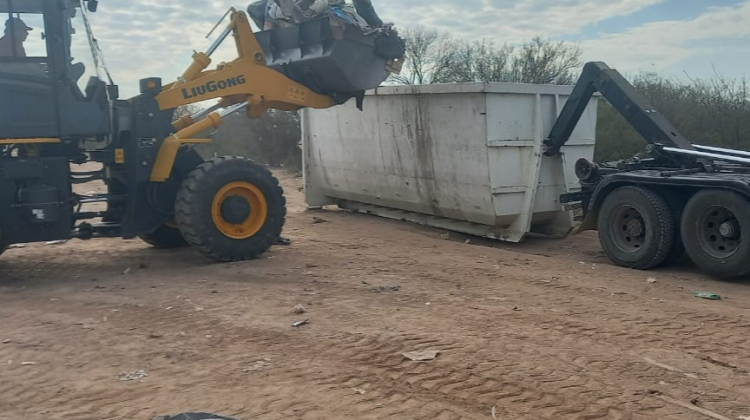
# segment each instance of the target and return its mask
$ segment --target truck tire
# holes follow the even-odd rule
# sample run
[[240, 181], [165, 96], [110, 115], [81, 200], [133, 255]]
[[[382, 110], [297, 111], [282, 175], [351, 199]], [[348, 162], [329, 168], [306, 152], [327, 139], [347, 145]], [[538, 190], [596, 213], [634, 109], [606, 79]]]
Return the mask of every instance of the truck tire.
[[185, 247], [189, 245], [182, 235], [182, 234], [177, 225], [164, 224], [155, 231], [149, 234], [145, 234], [139, 235], [139, 238], [148, 244], [158, 249], [171, 249]]
[[177, 195], [176, 218], [184, 239], [201, 253], [216, 261], [230, 262], [254, 259], [268, 250], [281, 234], [286, 218], [286, 199], [277, 179], [265, 168], [241, 157], [218, 157], [205, 162], [192, 171], [183, 183]]
[[729, 279], [743, 276], [750, 273], [750, 235], [750, 205], [750, 201], [734, 191], [707, 189], [698, 192], [687, 202], [681, 225], [681, 232], [687, 253], [695, 265], [707, 274], [723, 279]]
[[627, 186], [616, 189], [607, 195], [599, 211], [597, 225], [601, 246], [612, 262], [620, 266], [640, 270], [647, 270], [663, 264], [673, 250], [677, 226], [672, 212], [665, 199], [651, 189], [637, 186]]

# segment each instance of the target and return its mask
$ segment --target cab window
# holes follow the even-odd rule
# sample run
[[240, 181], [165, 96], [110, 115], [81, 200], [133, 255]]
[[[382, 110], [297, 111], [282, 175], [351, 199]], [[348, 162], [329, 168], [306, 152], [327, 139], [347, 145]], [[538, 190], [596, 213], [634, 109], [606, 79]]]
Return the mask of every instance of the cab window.
[[0, 27], [3, 32], [0, 38], [0, 58], [5, 59], [44, 58], [48, 56], [44, 34], [45, 30], [42, 2], [38, 0], [0, 0]]

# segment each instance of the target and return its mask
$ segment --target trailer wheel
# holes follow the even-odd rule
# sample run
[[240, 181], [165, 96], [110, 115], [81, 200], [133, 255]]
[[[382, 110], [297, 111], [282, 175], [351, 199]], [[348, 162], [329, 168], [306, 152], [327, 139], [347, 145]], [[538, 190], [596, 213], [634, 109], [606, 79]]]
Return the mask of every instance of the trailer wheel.
[[245, 158], [235, 157], [219, 157], [205, 162], [192, 171], [182, 185], [177, 195], [176, 218], [184, 238], [201, 253], [217, 261], [228, 262], [253, 259], [266, 252], [275, 242], [280, 235], [285, 222], [286, 212], [286, 201], [278, 180], [266, 169]]
[[612, 191], [604, 200], [598, 216], [598, 229], [600, 241], [604, 251], [612, 262], [620, 266], [642, 270], [653, 268], [665, 262], [674, 246], [676, 226], [673, 214], [664, 198], [648, 188], [633, 186], [625, 186]]
[[169, 249], [185, 247], [189, 245], [182, 235], [176, 222], [168, 222], [158, 228], [152, 233], [139, 235], [139, 238], [148, 244], [158, 249]]
[[731, 191], [706, 189], [698, 192], [687, 203], [681, 225], [681, 230], [687, 252], [692, 261], [703, 271], [711, 275], [725, 279], [743, 276], [750, 273], [750, 238], [746, 235], [750, 233], [750, 201], [739, 194]]

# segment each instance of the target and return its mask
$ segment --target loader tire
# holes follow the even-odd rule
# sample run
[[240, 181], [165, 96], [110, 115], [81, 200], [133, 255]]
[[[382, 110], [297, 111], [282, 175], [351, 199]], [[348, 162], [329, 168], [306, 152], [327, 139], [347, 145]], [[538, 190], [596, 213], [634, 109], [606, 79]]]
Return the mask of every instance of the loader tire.
[[2, 242], [2, 233], [0, 230], [0, 255], [2, 255], [8, 248], [10, 246]]
[[177, 195], [176, 218], [181, 232], [186, 241], [201, 253], [216, 261], [230, 262], [254, 259], [264, 253], [274, 244], [281, 233], [286, 219], [286, 201], [283, 190], [278, 181], [267, 169], [245, 158], [232, 156], [215, 158], [205, 162], [192, 171], [183, 183]]
[[177, 225], [164, 224], [151, 233], [147, 234], [139, 235], [139, 238], [148, 244], [158, 249], [172, 249], [185, 247], [189, 245], [182, 235], [182, 234]]
[[601, 207], [598, 218], [598, 229], [600, 242], [604, 251], [612, 262], [620, 266], [640, 270], [647, 270], [663, 264], [673, 251], [677, 226], [672, 212], [665, 199], [651, 189], [635, 186], [626, 186], [617, 189], [608, 194]]

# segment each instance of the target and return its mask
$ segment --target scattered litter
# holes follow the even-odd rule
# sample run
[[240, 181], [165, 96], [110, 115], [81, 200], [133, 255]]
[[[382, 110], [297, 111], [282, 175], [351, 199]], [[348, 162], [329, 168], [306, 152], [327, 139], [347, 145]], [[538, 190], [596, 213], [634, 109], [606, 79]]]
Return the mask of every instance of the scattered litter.
[[309, 319], [305, 319], [307, 320], [293, 322], [292, 325], [292, 327], [297, 328], [307, 324], [309, 324]]
[[205, 338], [208, 339], [212, 339], [213, 337], [213, 335], [206, 335]]
[[491, 410], [491, 413], [493, 420], [497, 420], [496, 406], [493, 406]]
[[262, 359], [264, 360], [259, 360], [255, 362], [251, 365], [246, 367], [241, 371], [244, 373], [249, 373], [259, 371], [271, 365], [270, 360], [271, 359]]
[[124, 275], [128, 275], [131, 271], [131, 268], [128, 268], [124, 270], [123, 273]]
[[33, 366], [38, 364], [35, 362], [23, 362], [22, 361], [21, 366]]
[[363, 395], [366, 393], [366, 390], [359, 388], [351, 388], [356, 394]]
[[158, 333], [151, 333], [149, 336], [149, 338], [154, 339], [159, 339], [163, 337], [163, 335]]
[[448, 232], [445, 233], [440, 235], [441, 238], [446, 239], [450, 239], [450, 233]]
[[722, 415], [690, 403], [689, 403], [672, 398], [657, 392], [657, 396], [664, 401], [687, 409], [704, 415], [711, 418], [718, 420], [731, 420], [727, 417]]
[[305, 266], [307, 268], [317, 268], [318, 266], [317, 264], [311, 263], [306, 263]]
[[313, 217], [313, 224], [316, 224], [329, 223], [329, 221], [325, 219], [317, 217]]
[[435, 359], [439, 355], [440, 351], [413, 351], [415, 352], [409, 352], [403, 353], [404, 357], [413, 361], [430, 361]]
[[299, 304], [294, 307], [293, 312], [296, 314], [302, 314], [306, 312], [306, 309], [300, 304]]
[[148, 376], [144, 370], [135, 370], [137, 371], [124, 372], [119, 375], [118, 378], [119, 381], [134, 381], [138, 380], [139, 381]]
[[194, 310], [199, 312], [204, 310], [204, 308], [200, 306], [197, 305], [189, 299], [187, 298], [183, 299], [195, 308], [194, 309]]
[[661, 363], [649, 358], [644, 357], [643, 360], [648, 363], [666, 370], [672, 372], [678, 373], [683, 375], [689, 378], [696, 379], [699, 377], [692, 373], [686, 372], [677, 368]]
[[649, 278], [645, 281], [648, 283], [653, 284], [657, 282], [658, 281], [654, 278]]
[[67, 243], [67, 240], [56, 240], [54, 241], [50, 241], [45, 243], [45, 245], [51, 246], [64, 244]]
[[280, 237], [276, 239], [275, 244], [276, 245], [280, 245], [284, 246], [291, 245], [291, 240], [287, 238]]
[[517, 306], [514, 306], [513, 311], [520, 311], [522, 310], [521, 307]]
[[11, 342], [11, 340], [10, 339], [6, 339], [2, 341], [3, 344], [7, 344]]
[[10, 249], [21, 249], [26, 247], [26, 245], [24, 244], [14, 244], [7, 247]]
[[471, 244], [471, 240], [470, 239], [466, 239], [468, 240], [465, 240], [465, 244]]
[[398, 286], [387, 286], [389, 287], [383, 286], [379, 286], [372, 289], [373, 292], [377, 293], [388, 292], [388, 291], [397, 292], [401, 290], [401, 285], [396, 285]]
[[708, 292], [702, 292], [698, 291], [693, 293], [695, 297], [711, 300], [720, 300], [723, 298], [717, 294], [712, 293]]

